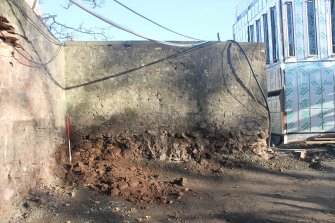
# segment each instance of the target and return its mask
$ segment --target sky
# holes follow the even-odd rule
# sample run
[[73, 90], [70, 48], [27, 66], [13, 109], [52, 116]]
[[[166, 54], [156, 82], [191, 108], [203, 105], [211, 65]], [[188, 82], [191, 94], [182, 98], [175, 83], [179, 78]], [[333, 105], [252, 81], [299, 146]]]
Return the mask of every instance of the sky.
[[[232, 39], [232, 29], [235, 13], [235, 5], [240, 1], [222, 0], [118, 0], [122, 3], [132, 9], [158, 23], [182, 34], [204, 40], [217, 40], [217, 33], [220, 33], [220, 40]], [[149, 37], [163, 41], [184, 41], [189, 39], [184, 38], [163, 29], [147, 21], [124, 8], [116, 3], [112, 0], [105, 0], [104, 5], [100, 8], [95, 8], [94, 10], [117, 23], [143, 34]], [[48, 13], [53, 15], [57, 15], [56, 19], [64, 24], [77, 27], [81, 24], [87, 27], [111, 27], [109, 25], [91, 15], [74, 5], [66, 10], [60, 6], [66, 5], [66, 0], [51, 1], [49, 0], [42, 0], [41, 5], [42, 13]], [[125, 40], [142, 40], [140, 38], [113, 27], [108, 30], [108, 39], [114, 41]], [[92, 40], [92, 37], [79, 35], [74, 40]]]

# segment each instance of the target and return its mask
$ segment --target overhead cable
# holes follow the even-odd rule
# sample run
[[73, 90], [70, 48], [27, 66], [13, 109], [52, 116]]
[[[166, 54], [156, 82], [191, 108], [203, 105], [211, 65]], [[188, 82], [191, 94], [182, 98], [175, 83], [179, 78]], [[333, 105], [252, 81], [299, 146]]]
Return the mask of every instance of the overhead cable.
[[156, 60], [143, 65], [137, 66], [128, 70], [120, 72], [121, 73], [114, 74], [97, 79], [80, 84], [75, 85], [71, 86], [65, 87], [65, 90], [71, 90], [73, 89], [82, 87], [97, 83], [121, 76], [126, 75], [132, 72], [145, 68], [152, 66], [159, 63], [179, 57], [200, 49], [219, 43], [219, 42], [215, 41], [217, 42], [207, 42], [207, 44], [198, 45], [191, 48], [189, 48], [168, 56], [167, 57]]
[[207, 41], [203, 41], [199, 43], [191, 44], [173, 43], [175, 42], [162, 41], [151, 38], [139, 33], [134, 31], [115, 22], [97, 13], [80, 2], [76, 0], [70, 0], [71, 2], [87, 12], [105, 22], [113, 26], [132, 34], [145, 39], [156, 42], [162, 44], [171, 46], [184, 47], [192, 47], [201, 45], [207, 43]]
[[[34, 22], [32, 18], [30, 18], [28, 14], [27, 14], [23, 8], [21, 8], [19, 4], [14, 0], [9, 0], [19, 11], [27, 20], [43, 37], [50, 42], [54, 44], [59, 46], [63, 46], [64, 45], [58, 42], [56, 37], [50, 32], [46, 33], [38, 27], [40, 26], [38, 25]], [[42, 22], [40, 18], [38, 16], [37, 18]], [[52, 37], [48, 36], [51, 35]], [[55, 39], [51, 38], [54, 37]]]
[[[267, 98], [262, 87], [261, 86], [257, 77], [250, 61], [249, 58], [244, 50], [240, 44], [234, 40], [227, 40], [227, 42], [229, 42], [236, 46], [240, 49], [246, 60], [249, 66], [251, 72], [256, 82], [258, 88], [264, 100], [268, 115], [268, 131], [269, 136], [268, 141], [268, 146], [271, 146], [271, 115], [269, 105], [267, 99]], [[254, 94], [253, 93], [254, 98], [256, 98]], [[256, 101], [257, 103], [257, 100]]]
[[162, 28], [178, 35], [181, 36], [198, 41], [203, 41], [200, 39], [196, 38], [185, 35], [170, 29], [146, 17], [132, 9], [120, 2], [116, 0], [113, 0], [113, 1], [130, 11], [146, 20]]

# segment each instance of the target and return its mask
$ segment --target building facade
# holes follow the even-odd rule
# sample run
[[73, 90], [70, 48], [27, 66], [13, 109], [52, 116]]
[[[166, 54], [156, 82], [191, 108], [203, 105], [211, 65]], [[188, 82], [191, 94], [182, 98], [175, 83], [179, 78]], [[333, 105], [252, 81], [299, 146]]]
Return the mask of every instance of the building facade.
[[253, 42], [266, 43], [266, 66], [268, 83], [267, 88], [269, 105], [271, 113], [271, 132], [284, 137], [285, 142], [293, 141], [306, 138], [312, 135], [323, 133], [335, 133], [335, 97], [334, 93], [335, 85], [334, 77], [335, 65], [335, 0], [245, 0], [236, 6], [236, 19], [233, 28], [234, 40], [241, 42]]

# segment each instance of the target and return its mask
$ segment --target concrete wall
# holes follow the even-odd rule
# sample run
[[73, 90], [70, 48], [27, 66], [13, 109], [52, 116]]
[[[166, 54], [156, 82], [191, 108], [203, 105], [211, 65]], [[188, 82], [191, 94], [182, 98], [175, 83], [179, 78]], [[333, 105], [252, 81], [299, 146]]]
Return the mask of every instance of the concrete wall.
[[[63, 68], [64, 52], [62, 47], [55, 45], [56, 41], [48, 32], [25, 1], [15, 0], [17, 7], [8, 0], [1, 0], [0, 14], [2, 23], [0, 37], [0, 157], [0, 211], [4, 206], [15, 198], [24, 194], [31, 188], [46, 185], [54, 180], [52, 172], [55, 162], [53, 156], [57, 147], [63, 142], [63, 135], [65, 135], [64, 123], [65, 111], [65, 91], [58, 85], [64, 85]], [[7, 24], [13, 26], [12, 31], [8, 30]]]
[[[266, 136], [267, 122], [263, 112], [260, 108], [263, 102], [262, 98], [245, 60], [238, 48], [225, 43], [212, 43], [191, 52], [182, 53], [184, 49], [144, 42], [67, 42], [65, 49], [67, 97], [67, 107], [72, 123], [76, 139], [85, 136], [111, 136], [121, 132], [141, 133], [152, 130], [161, 130], [175, 132], [186, 132], [199, 131], [224, 136], [226, 140], [234, 137], [234, 145], [240, 148], [247, 147], [256, 142], [264, 145]], [[264, 69], [264, 52], [255, 44], [242, 44], [251, 60], [261, 84], [266, 91], [266, 83]], [[253, 92], [260, 103], [256, 103], [251, 93]], [[170, 55], [179, 55], [174, 57]]]

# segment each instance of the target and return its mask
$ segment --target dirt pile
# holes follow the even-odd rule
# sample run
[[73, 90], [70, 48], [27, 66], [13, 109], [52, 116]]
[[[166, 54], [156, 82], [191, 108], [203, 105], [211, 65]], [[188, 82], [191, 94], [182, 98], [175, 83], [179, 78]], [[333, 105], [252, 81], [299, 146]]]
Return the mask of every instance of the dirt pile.
[[[112, 196], [119, 196], [135, 204], [144, 202], [151, 203], [165, 204], [174, 202], [177, 199], [181, 199], [188, 190], [187, 185], [187, 181], [185, 178], [179, 179], [172, 179], [168, 177], [160, 175], [154, 170], [130, 159], [130, 157], [135, 156], [135, 151], [127, 149], [123, 150], [116, 145], [107, 143], [100, 138], [95, 140], [83, 140], [76, 148], [73, 154], [73, 158], [72, 165], [65, 164], [63, 169], [64, 177], [67, 182], [80, 184]], [[61, 153], [60, 157], [63, 164], [68, 162], [66, 153]]]
[[[218, 163], [216, 160], [218, 154], [232, 154], [237, 151], [241, 152], [245, 150], [252, 151], [252, 148], [262, 151], [266, 149], [263, 145], [265, 140], [266, 134], [261, 132], [257, 136], [259, 140], [251, 145], [242, 143], [234, 134], [221, 135], [198, 132], [180, 132], [180, 133], [161, 131], [148, 131], [138, 134], [102, 135], [96, 138], [85, 137], [77, 143], [73, 149], [72, 156], [73, 158], [72, 165], [69, 165], [67, 149], [63, 147], [58, 155], [58, 163], [64, 167], [60, 172], [66, 182], [73, 183], [77, 183], [112, 196], [119, 196], [134, 203], [140, 203], [142, 202], [163, 204], [170, 203], [177, 199], [181, 199], [187, 190], [187, 179], [173, 179], [163, 176], [153, 169], [148, 168], [142, 163], [150, 160], [155, 160], [173, 162], [186, 162], [190, 161], [195, 162], [199, 166], [215, 172], [220, 172], [221, 168], [224, 164], [221, 155]], [[215, 165], [211, 165], [214, 161]]]

